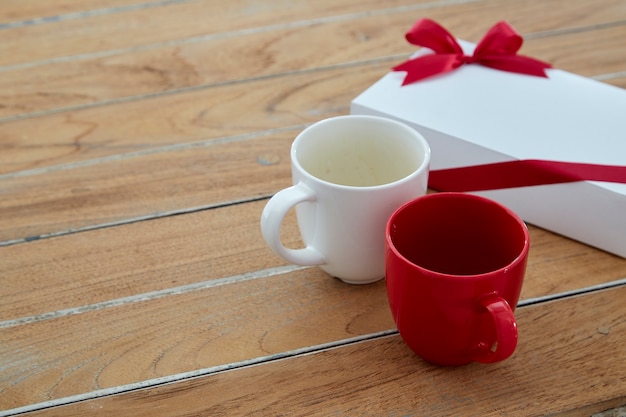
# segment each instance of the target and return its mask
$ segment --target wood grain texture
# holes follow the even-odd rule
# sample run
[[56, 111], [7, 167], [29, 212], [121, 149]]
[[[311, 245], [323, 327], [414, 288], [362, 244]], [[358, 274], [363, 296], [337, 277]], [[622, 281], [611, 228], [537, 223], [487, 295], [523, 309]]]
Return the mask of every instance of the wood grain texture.
[[208, 142], [202, 146], [195, 146], [133, 158], [120, 158], [79, 168], [46, 173], [46, 182], [42, 183], [38, 174], [3, 181], [4, 189], [11, 197], [0, 202], [0, 240], [5, 241], [22, 237], [37, 239], [43, 234], [59, 231], [70, 231], [89, 226], [131, 219], [147, 215], [154, 216], [172, 211], [214, 206], [271, 195], [290, 184], [289, 146], [298, 131], [294, 129], [274, 135], [240, 138], [236, 140]]
[[619, 77], [621, 78], [616, 78], [611, 80], [611, 84], [618, 87], [626, 89], [626, 77]]
[[338, 69], [311, 74], [300, 74], [233, 85], [225, 85], [197, 91], [90, 109], [37, 118], [37, 123], [27, 120], [5, 123], [0, 131], [5, 149], [0, 153], [2, 160], [2, 172], [7, 172], [44, 167], [107, 156], [135, 152], [170, 145], [251, 133], [313, 122], [325, 117], [348, 112], [350, 100], [364, 88], [363, 80], [372, 82], [387, 71], [387, 67], [371, 66], [360, 72], [369, 73], [369, 77], [352, 79], [348, 75], [349, 69]]
[[146, 0], [83, 0], [79, 2], [71, 0], [3, 0], [0, 9], [0, 24], [7, 26], [18, 26], [15, 24], [30, 25], [37, 24], [43, 21], [54, 21], [64, 17], [78, 18], [80, 17], [71, 15], [97, 11], [101, 13], [111, 12], [115, 12], [115, 8], [120, 8], [147, 4]]
[[[210, 0], [19, 0], [0, 1], [0, 398], [0, 416], [17, 407], [32, 405], [42, 415], [128, 414], [147, 415], [477, 415], [585, 415], [626, 402], [625, 286], [547, 302], [536, 299], [626, 278], [626, 260], [531, 226], [531, 254], [521, 300], [538, 303], [519, 308], [520, 345], [514, 356], [501, 364], [450, 369], [433, 367], [416, 358], [394, 333], [383, 281], [367, 286], [348, 286], [314, 268], [295, 267], [271, 253], [260, 236], [259, 217], [267, 197], [290, 184], [289, 144], [309, 122], [349, 112], [349, 101], [416, 49], [403, 40], [404, 31], [421, 15], [437, 19], [460, 38], [477, 41], [496, 20], [508, 19], [526, 38], [522, 52], [551, 62], [557, 67], [626, 88], [626, 2], [619, 0], [319, 0], [216, 1]], [[290, 247], [301, 245], [293, 212], [289, 214], [281, 234]]]
[[[214, 203], [210, 198], [200, 201], [189, 194], [190, 188], [197, 190], [216, 184], [204, 180], [201, 176], [217, 174], [214, 180], [232, 175], [233, 170], [225, 170], [220, 174], [221, 165], [211, 163], [211, 159], [217, 150], [171, 150], [167, 146], [180, 142], [249, 134], [251, 130], [270, 130], [294, 126], [288, 135], [293, 138], [304, 124], [338, 114], [347, 113], [350, 100], [388, 69], [378, 64], [369, 64], [357, 71], [353, 68], [330, 69], [310, 74], [294, 74], [283, 77], [218, 87], [206, 90], [44, 117], [34, 122], [24, 120], [3, 125], [0, 131], [8, 139], [2, 143], [7, 149], [0, 158], [5, 162], [0, 168], [9, 171], [29, 168], [41, 170], [25, 176], [5, 176], [2, 188], [8, 197], [0, 202], [0, 240], [24, 238], [136, 216], [182, 208]], [[136, 158], [107, 159], [84, 167], [62, 166], [60, 171], [46, 171], [45, 166], [84, 161], [132, 151], [140, 153]], [[259, 164], [251, 161], [267, 152], [274, 153], [288, 152], [288, 141], [283, 141], [280, 148], [260, 152], [246, 161], [259, 170]], [[601, 31], [601, 40], [621, 39], [613, 32], [624, 32], [626, 25]], [[155, 203], [149, 206], [140, 196], [145, 197], [148, 189]], [[255, 195], [277, 191], [271, 187], [260, 187]], [[85, 185], [68, 186], [67, 181], [74, 182], [77, 175]], [[615, 51], [625, 50], [619, 42], [613, 42]], [[287, 173], [286, 158], [282, 158], [282, 172]], [[47, 183], [41, 183], [39, 174], [47, 174]], [[574, 60], [581, 63], [586, 54], [582, 53]], [[235, 170], [244, 166], [233, 160]], [[108, 170], [114, 170], [118, 176], [111, 177]], [[588, 50], [591, 55], [594, 51], [592, 42]], [[558, 52], [561, 45], [552, 44]], [[203, 163], [201, 154], [208, 159]], [[250, 173], [256, 178], [257, 171]]]
[[[205, 210], [197, 212], [78, 233], [16, 245], [0, 249], [0, 268], [3, 272], [2, 308], [0, 312], [0, 322], [46, 314], [58, 310], [77, 309], [83, 306], [172, 288], [284, 266], [286, 262], [271, 253], [261, 238], [259, 224], [260, 214], [266, 200]], [[564, 292], [626, 278], [626, 260], [535, 227], [530, 226], [531, 248], [527, 274], [521, 297], [526, 299]], [[290, 247], [301, 246], [294, 214], [290, 213], [284, 223], [282, 231], [283, 241]]]
[[[386, 301], [383, 281], [367, 286], [352, 286], [331, 278], [316, 267], [276, 276], [248, 280], [120, 306], [31, 324], [0, 329], [1, 349], [0, 403], [9, 408], [194, 370], [231, 363], [393, 328]], [[184, 276], [186, 267], [180, 266], [177, 273]], [[175, 279], [177, 274], [170, 274], [170, 279]]]
[[[367, 286], [347, 286], [316, 268], [287, 272], [274, 276], [253, 273], [285, 265], [283, 261], [270, 253], [257, 230], [262, 201], [73, 235], [5, 248], [10, 263], [4, 287], [7, 292], [2, 313], [4, 320], [18, 319], [16, 323], [0, 329], [0, 402], [15, 407], [217, 366], [344, 339], [393, 329], [383, 281]], [[522, 300], [603, 283], [626, 276], [626, 261], [572, 242], [541, 230], [531, 228], [533, 245]], [[287, 222], [283, 237], [288, 246], [297, 247], [299, 242], [295, 220], [292, 216]], [[27, 259], [34, 253], [40, 254], [33, 263]], [[195, 283], [204, 284], [196, 288], [182, 288]]]
[[[59, 310], [64, 310], [167, 289], [284, 266], [286, 262], [272, 254], [261, 237], [259, 230], [260, 214], [266, 200], [241, 204], [97, 230], [3, 248], [0, 265], [3, 273], [2, 308], [0, 312], [0, 322], [39, 315]], [[282, 233], [285, 244], [296, 248], [300, 243], [294, 214], [290, 213], [285, 221]]]
[[[352, 12], [353, 16], [321, 23], [313, 19], [294, 29], [287, 23], [237, 36], [219, 36], [173, 45], [167, 43], [145, 50], [118, 51], [109, 55], [71, 59], [66, 62], [43, 63], [32, 67], [5, 71], [0, 79], [1, 102], [0, 117], [4, 117], [67, 108], [130, 97], [226, 82], [296, 70], [300, 71], [344, 62], [361, 61], [378, 58], [382, 49], [386, 55], [407, 54], [413, 49], [403, 41], [402, 35], [415, 17], [412, 13], [389, 12], [384, 16], [385, 26], [381, 27], [381, 16], [361, 16], [362, 6], [354, 4], [347, 12]], [[551, 12], [544, 20], [535, 19], [527, 4], [490, 1], [428, 8], [429, 16], [445, 23], [458, 36], [477, 41], [487, 27], [466, 25], [456, 16], [480, 15], [483, 22], [507, 19], [525, 34], [548, 34], [557, 27], [584, 32], [626, 17], [623, 1], [605, 0], [598, 4], [587, 2], [567, 2], [559, 0], [535, 5]], [[567, 7], [578, 17], [567, 22], [559, 21], [562, 7]], [[320, 14], [333, 7], [333, 3], [315, 2]], [[339, 47], [330, 50], [325, 47], [331, 40]], [[311, 44], [310, 39], [329, 39]], [[555, 26], [547, 26], [545, 22], [554, 22]], [[601, 58], [606, 59], [609, 55], [604, 53]], [[154, 13], [151, 9], [143, 13]]]
[[[15, 65], [26, 62], [36, 62], [67, 56], [96, 53], [119, 49], [140, 48], [176, 39], [182, 39], [271, 25], [279, 22], [305, 20], [327, 15], [341, 14], [347, 10], [354, 10], [356, 5], [366, 10], [381, 8], [381, 3], [371, 0], [365, 2], [347, 1], [339, 3], [327, 0], [316, 2], [279, 0], [255, 4], [245, 0], [229, 1], [227, 5], [208, 0], [167, 2], [158, 8], [144, 8], [123, 13], [98, 15], [80, 19], [60, 21], [52, 26], [38, 25], [8, 29], [0, 33], [0, 65]], [[428, 3], [428, 0], [420, 0], [416, 3]], [[415, 3], [404, 0], [404, 4]], [[403, 1], [391, 2], [398, 5]]]
[[40, 417], [60, 412], [69, 417], [96, 411], [101, 415], [116, 415], [128, 409], [138, 416], [151, 416], [158, 410], [159, 415], [316, 415], [503, 416], [587, 415], [605, 406], [626, 400], [626, 353], [623, 348], [626, 341], [626, 287], [615, 289], [518, 309], [517, 313], [520, 330], [520, 342], [514, 355], [506, 361], [492, 365], [473, 364], [457, 368], [435, 367], [420, 360], [404, 344], [399, 336], [386, 337], [311, 354], [167, 385], [74, 404], [33, 414]]
[[[125, 93], [146, 83], [149, 91], [159, 91], [180, 85], [173, 78], [196, 78], [195, 73], [214, 72], [210, 80], [188, 81], [194, 84], [201, 83], [202, 87], [178, 94], [155, 97], [142, 97], [116, 105], [70, 111], [39, 117], [36, 124], [29, 119], [2, 124], [1, 132], [0, 173], [58, 164], [153, 147], [163, 144], [214, 136], [210, 128], [218, 129], [221, 135], [230, 135], [268, 127], [252, 121], [259, 116], [271, 128], [302, 122], [272, 112], [261, 104], [271, 102], [266, 88], [271, 85], [271, 93], [280, 92], [282, 96], [302, 95], [311, 91], [305, 87], [325, 76], [331, 77], [339, 71], [343, 82], [348, 82], [340, 91], [341, 108], [346, 109], [350, 100], [371, 84], [372, 77], [361, 78], [360, 73], [368, 72], [372, 65], [366, 60], [381, 56], [378, 51], [385, 51], [385, 56], [395, 53], [408, 53], [414, 49], [402, 40], [402, 34], [413, 21], [405, 12], [385, 16], [386, 26], [399, 29], [382, 31], [379, 17], [361, 18], [349, 30], [341, 23], [330, 23], [293, 30], [273, 31], [266, 34], [262, 49], [240, 37], [218, 40], [212, 48], [190, 52], [191, 58], [206, 53], [222, 57], [213, 65], [214, 59], [202, 58], [205, 68], [195, 70], [199, 63], [188, 64], [179, 54], [167, 53], [168, 58], [156, 58], [144, 68], [148, 78], [144, 80], [109, 71], [118, 64], [105, 65], [106, 75], [114, 83], [129, 81], [135, 88], [123, 84], [112, 89]], [[585, 30], [528, 40], [523, 52], [551, 62], [557, 67], [587, 76], [622, 71], [626, 56], [621, 41], [626, 30], [626, 24]], [[57, 98], [86, 96], [89, 103], [102, 100], [88, 92], [52, 92], [39, 95], [37, 87], [29, 93], [27, 81], [21, 89], [8, 88], [4, 91], [24, 91], [27, 96], [32, 94], [47, 103], [54, 103]], [[80, 80], [80, 76], [69, 74], [63, 76], [66, 83], [110, 90], [100, 79]], [[462, 13], [456, 9], [448, 11], [451, 29], [463, 36]], [[320, 46], [316, 48], [295, 48], [309, 39], [329, 39], [318, 44], [336, 44], [333, 54]], [[238, 117], [247, 119], [241, 130], [226, 130], [228, 118]], [[384, 60], [376, 65], [378, 77], [383, 76], [396, 61]], [[466, 38], [478, 40], [488, 25], [474, 26]], [[351, 64], [342, 70], [326, 67], [343, 63]], [[234, 85], [216, 85], [215, 80], [234, 81]], [[11, 86], [23, 85], [10, 77], [6, 80]], [[258, 75], [274, 77], [253, 81]], [[94, 71], [88, 67], [85, 72], [90, 78]], [[54, 85], [54, 76], [52, 80], [45, 79], [46, 85]], [[128, 65], [120, 62], [121, 69], [126, 72]], [[19, 112], [29, 111], [20, 104]], [[135, 60], [137, 52], [127, 57]], [[117, 117], [116, 123], [111, 123], [111, 117]], [[298, 68], [296, 75], [288, 72]], [[234, 106], [245, 111], [233, 111]], [[124, 117], [118, 117], [118, 108]]]

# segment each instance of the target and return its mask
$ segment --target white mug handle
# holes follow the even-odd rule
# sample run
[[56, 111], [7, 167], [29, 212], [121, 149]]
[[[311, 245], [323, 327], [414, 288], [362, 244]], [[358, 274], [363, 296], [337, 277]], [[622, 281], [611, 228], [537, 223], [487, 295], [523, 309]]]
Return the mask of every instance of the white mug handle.
[[264, 209], [261, 216], [261, 231], [264, 239], [268, 245], [275, 253], [291, 263], [299, 265], [311, 266], [324, 264], [326, 262], [323, 255], [316, 249], [311, 246], [307, 246], [302, 249], [290, 249], [285, 247], [282, 243], [280, 237], [280, 226], [285, 216], [290, 209], [300, 203], [316, 201], [317, 198], [314, 191], [304, 183], [300, 182], [292, 186], [282, 190], [277, 193], [269, 200]]

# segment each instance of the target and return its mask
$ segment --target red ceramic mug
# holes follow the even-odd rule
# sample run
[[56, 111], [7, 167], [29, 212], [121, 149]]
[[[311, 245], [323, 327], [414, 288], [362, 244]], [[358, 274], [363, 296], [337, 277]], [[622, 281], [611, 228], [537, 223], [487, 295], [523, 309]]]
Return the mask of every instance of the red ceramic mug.
[[411, 349], [425, 360], [435, 364], [451, 366], [474, 362], [491, 363], [507, 359], [516, 349], [518, 335], [514, 313], [521, 291], [529, 250], [529, 235], [526, 225], [515, 213], [494, 201], [475, 195], [459, 193], [436, 193], [417, 198], [401, 206], [389, 219], [386, 230], [386, 282], [390, 307], [400, 335]]

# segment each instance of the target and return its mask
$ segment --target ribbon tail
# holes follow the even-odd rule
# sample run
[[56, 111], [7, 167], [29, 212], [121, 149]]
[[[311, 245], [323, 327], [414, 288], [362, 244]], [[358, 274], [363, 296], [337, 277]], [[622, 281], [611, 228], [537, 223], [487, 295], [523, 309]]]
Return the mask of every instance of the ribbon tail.
[[566, 183], [582, 181], [596, 181], [620, 183], [626, 184], [626, 166], [601, 165], [595, 164], [561, 162], [542, 160], [518, 160], [513, 161], [430, 171], [429, 177], [429, 187], [441, 191], [471, 192], [542, 185]]
[[505, 71], [547, 78], [549, 78], [545, 70], [553, 67], [549, 64], [537, 59], [521, 55], [487, 55], [480, 58], [476, 63], [492, 68]]
[[402, 86], [430, 77], [439, 74], [445, 73], [451, 71], [461, 65], [462, 62], [456, 54], [432, 54], [415, 58], [398, 65], [393, 68], [394, 71], [406, 71], [406, 75], [403, 81]]

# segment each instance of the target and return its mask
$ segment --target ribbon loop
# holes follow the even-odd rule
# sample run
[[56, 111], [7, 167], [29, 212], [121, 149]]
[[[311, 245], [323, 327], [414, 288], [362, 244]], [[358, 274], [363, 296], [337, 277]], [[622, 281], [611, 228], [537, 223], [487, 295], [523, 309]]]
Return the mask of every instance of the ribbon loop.
[[503, 21], [497, 23], [488, 31], [477, 45], [473, 56], [479, 57], [493, 55], [515, 55], [522, 45], [524, 39], [507, 23]]
[[463, 51], [453, 35], [443, 27], [433, 20], [424, 18], [418, 20], [405, 36], [408, 42], [417, 46], [423, 46], [430, 49], [439, 54], [449, 53], [454, 54], [463, 54]]
[[465, 54], [453, 35], [440, 25], [430, 19], [424, 18], [418, 20], [405, 36], [408, 42], [414, 45], [431, 49], [434, 53], [411, 59], [393, 68], [394, 71], [403, 71], [407, 73], [403, 81], [402, 86], [439, 74], [454, 70], [462, 65], [475, 63], [499, 70], [547, 78], [546, 69], [551, 68], [549, 64], [533, 58], [516, 54], [523, 42], [523, 38], [505, 21], [498, 22], [489, 30], [477, 45], [474, 52], [471, 56]]

